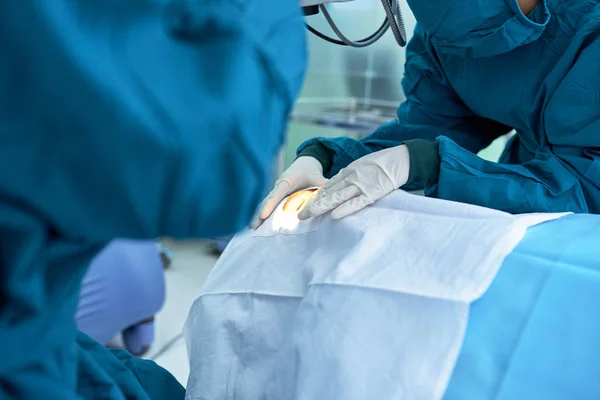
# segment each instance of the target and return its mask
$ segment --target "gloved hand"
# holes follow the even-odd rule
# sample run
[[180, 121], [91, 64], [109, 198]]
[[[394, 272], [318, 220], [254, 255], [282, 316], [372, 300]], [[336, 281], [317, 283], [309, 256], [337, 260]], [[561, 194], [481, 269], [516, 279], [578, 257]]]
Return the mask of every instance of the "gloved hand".
[[369, 154], [353, 162], [347, 167], [342, 170], [325, 184], [314, 198], [309, 202], [299, 214], [299, 219], [303, 220], [323, 214], [333, 210], [331, 216], [335, 219], [340, 219], [358, 211], [406, 184], [409, 176], [410, 162], [409, 152], [406, 145], [402, 145]]
[[327, 181], [323, 175], [323, 168], [320, 162], [316, 158], [305, 156], [299, 158], [293, 162], [291, 166], [283, 173], [275, 184], [274, 188], [264, 201], [260, 205], [258, 214], [252, 224], [252, 228], [256, 229], [270, 216], [277, 206], [285, 197], [299, 190], [311, 187], [321, 186]]

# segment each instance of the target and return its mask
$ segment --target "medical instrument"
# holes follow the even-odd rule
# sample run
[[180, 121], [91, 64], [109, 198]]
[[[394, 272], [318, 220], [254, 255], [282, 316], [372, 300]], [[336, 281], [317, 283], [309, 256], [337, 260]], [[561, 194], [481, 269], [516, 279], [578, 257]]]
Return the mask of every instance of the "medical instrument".
[[406, 30], [402, 14], [399, 4], [399, 0], [381, 0], [386, 16], [380, 27], [368, 37], [355, 41], [348, 39], [338, 28], [330, 14], [325, 4], [335, 2], [345, 2], [353, 0], [300, 0], [300, 3], [306, 16], [317, 15], [319, 11], [323, 14], [331, 28], [339, 39], [339, 40], [330, 37], [320, 32], [307, 23], [306, 26], [309, 31], [318, 37], [331, 43], [343, 46], [358, 47], [356, 48], [366, 47], [376, 42], [391, 28], [393, 34], [396, 41], [402, 48], [407, 44]]

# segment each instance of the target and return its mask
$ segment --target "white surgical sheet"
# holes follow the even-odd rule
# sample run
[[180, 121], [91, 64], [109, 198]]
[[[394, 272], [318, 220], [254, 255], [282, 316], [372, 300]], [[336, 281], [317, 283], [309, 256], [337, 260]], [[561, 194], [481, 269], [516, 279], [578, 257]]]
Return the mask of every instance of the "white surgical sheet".
[[427, 198], [396, 191], [372, 206], [342, 220], [333, 220], [327, 215], [299, 222], [294, 214], [284, 213], [281, 206], [258, 230], [241, 233], [230, 243], [192, 307], [184, 330], [190, 363], [186, 399], [276, 400], [437, 399], [443, 395], [459, 353], [467, 323], [469, 305], [486, 291], [505, 258], [524, 236], [527, 227], [560, 216], [556, 214], [533, 214], [517, 216], [475, 206]]

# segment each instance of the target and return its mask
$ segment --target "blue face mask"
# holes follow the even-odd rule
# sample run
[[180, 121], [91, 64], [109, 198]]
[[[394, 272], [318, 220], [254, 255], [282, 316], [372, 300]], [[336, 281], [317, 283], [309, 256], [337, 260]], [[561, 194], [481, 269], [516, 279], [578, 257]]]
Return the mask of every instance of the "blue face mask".
[[453, 53], [471, 57], [487, 57], [505, 53], [535, 40], [541, 35], [550, 17], [545, 0], [541, 1], [537, 8], [527, 17], [522, 13], [517, 0], [407, 0], [409, 5], [415, 16], [418, 23], [432, 42], [438, 51], [446, 53]]

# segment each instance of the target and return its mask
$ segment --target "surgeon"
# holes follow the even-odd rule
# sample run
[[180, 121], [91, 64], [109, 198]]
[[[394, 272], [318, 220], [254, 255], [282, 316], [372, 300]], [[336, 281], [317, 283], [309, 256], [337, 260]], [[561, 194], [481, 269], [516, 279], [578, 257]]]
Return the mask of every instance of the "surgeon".
[[0, 399], [182, 399], [185, 390], [170, 374], [152, 362], [138, 359], [123, 350], [108, 350], [76, 329], [75, 319], [81, 283], [90, 261], [115, 237], [153, 239], [158, 237], [195, 238], [229, 235], [248, 224], [271, 178], [271, 166], [282, 143], [288, 115], [301, 86], [306, 63], [305, 31], [298, 0], [235, 1], [119, 0], [0, 1]]
[[[555, 212], [600, 213], [600, 0], [407, 0], [418, 22], [415, 33], [408, 46], [403, 89], [407, 99], [398, 109], [396, 118], [362, 140], [314, 138], [300, 146], [297, 159], [280, 178], [261, 209], [255, 227], [267, 218], [282, 198], [299, 189], [311, 186], [325, 185], [299, 215], [303, 220], [331, 211], [332, 218], [342, 218], [359, 210], [398, 188], [409, 190], [424, 189], [427, 196], [474, 204], [514, 213]], [[512, 129], [516, 131], [498, 162], [487, 161], [477, 156], [478, 152]]]

